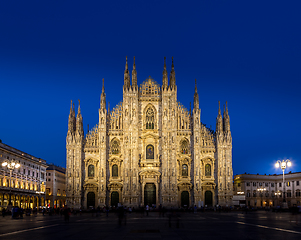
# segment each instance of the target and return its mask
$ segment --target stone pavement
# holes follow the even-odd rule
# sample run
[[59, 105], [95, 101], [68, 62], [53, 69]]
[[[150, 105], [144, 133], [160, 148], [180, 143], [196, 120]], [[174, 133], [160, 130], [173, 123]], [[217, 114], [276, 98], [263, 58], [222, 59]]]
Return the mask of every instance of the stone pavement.
[[43, 216], [40, 214], [36, 217], [32, 216], [21, 219], [13, 219], [9, 216], [0, 219], [0, 239], [28, 239], [33, 237], [40, 239], [118, 239], [198, 239], [204, 238], [217, 239], [291, 239], [301, 239], [301, 215], [293, 216], [289, 213], [278, 213], [259, 211], [246, 214], [240, 212], [220, 213], [213, 212], [197, 213], [182, 213], [168, 217], [160, 217], [158, 213], [152, 212], [147, 216], [137, 213], [127, 214], [126, 221], [123, 219], [122, 224], [118, 225], [118, 218], [116, 214], [110, 213], [108, 218], [103, 214], [97, 217], [90, 214], [72, 215], [69, 222], [65, 222], [63, 217], [57, 216]]

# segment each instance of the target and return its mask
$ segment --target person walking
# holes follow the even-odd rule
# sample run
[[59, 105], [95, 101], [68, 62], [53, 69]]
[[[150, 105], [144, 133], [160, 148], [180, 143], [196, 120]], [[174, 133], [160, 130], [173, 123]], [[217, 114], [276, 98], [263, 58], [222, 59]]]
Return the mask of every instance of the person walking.
[[148, 217], [149, 209], [149, 205], [147, 203], [145, 210], [146, 210], [146, 214]]

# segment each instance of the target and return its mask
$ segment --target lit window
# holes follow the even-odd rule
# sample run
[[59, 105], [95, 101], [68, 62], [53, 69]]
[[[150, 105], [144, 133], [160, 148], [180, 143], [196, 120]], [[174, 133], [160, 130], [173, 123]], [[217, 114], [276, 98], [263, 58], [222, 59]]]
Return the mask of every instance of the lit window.
[[210, 164], [206, 164], [205, 167], [205, 175], [206, 177], [210, 177], [211, 175], [211, 165]]
[[146, 150], [146, 159], [154, 159], [154, 147], [151, 145], [147, 145]]
[[112, 177], [118, 177], [118, 167], [115, 163], [112, 167]]
[[88, 168], [88, 177], [94, 177], [94, 165], [89, 165]]

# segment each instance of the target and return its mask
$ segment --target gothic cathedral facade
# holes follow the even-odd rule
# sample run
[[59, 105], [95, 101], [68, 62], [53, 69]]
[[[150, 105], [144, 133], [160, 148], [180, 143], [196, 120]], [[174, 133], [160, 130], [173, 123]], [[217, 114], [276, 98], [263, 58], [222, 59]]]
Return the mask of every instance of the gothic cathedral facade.
[[223, 117], [219, 106], [216, 122], [216, 132], [208, 128], [201, 122], [201, 111], [199, 107], [199, 99], [196, 84], [195, 88], [193, 110], [187, 110], [182, 104], [177, 101], [177, 88], [173, 61], [169, 79], [166, 67], [166, 60], [164, 59], [163, 81], [161, 86], [149, 76], [139, 87], [137, 83], [137, 73], [134, 59], [131, 82], [127, 60], [124, 74], [123, 101], [112, 110], [106, 108], [106, 96], [103, 82], [98, 124], [84, 135], [83, 122], [79, 104], [76, 117], [74, 106], [71, 102], [66, 143], [66, 184], [67, 204], [74, 209], [84, 208], [123, 205], [135, 207], [156, 204], [161, 204], [166, 207], [212, 206], [217, 204], [222, 206], [231, 205], [233, 193], [232, 186], [233, 177], [232, 162], [232, 140], [228, 110], [228, 106], [224, 107]]

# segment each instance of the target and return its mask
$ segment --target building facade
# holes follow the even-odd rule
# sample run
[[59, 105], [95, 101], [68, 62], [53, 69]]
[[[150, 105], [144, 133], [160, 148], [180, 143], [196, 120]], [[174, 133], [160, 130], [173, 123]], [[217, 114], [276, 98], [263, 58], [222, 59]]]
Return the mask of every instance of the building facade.
[[53, 164], [50, 164], [46, 170], [46, 199], [47, 207], [58, 208], [64, 207], [65, 205], [66, 191], [65, 192], [66, 184], [66, 175], [65, 177], [66, 170], [65, 168], [57, 166]]
[[288, 207], [295, 205], [300, 206], [301, 196], [300, 197], [301, 189], [301, 172], [291, 173], [285, 174], [285, 186], [283, 186], [283, 174], [265, 175], [246, 174], [234, 175], [234, 195], [245, 195], [245, 205], [252, 207], [274, 207], [283, 205], [283, 192], [285, 192], [285, 199]]
[[84, 136], [83, 121], [79, 104], [76, 117], [74, 107], [71, 103], [66, 141], [67, 159], [66, 176], [67, 182], [67, 204], [75, 208], [87, 208], [107, 205], [115, 207], [119, 203], [129, 206], [142, 206], [148, 204], [162, 205], [168, 207], [215, 205], [231, 205], [233, 192], [232, 147], [232, 138], [230, 128], [230, 121], [227, 107], [224, 108], [223, 117], [219, 107], [216, 123], [216, 131], [211, 130], [201, 122], [201, 113], [196, 83], [195, 88], [193, 110], [188, 111], [177, 99], [177, 88], [173, 60], [169, 78], [166, 67], [166, 60], [164, 60], [162, 87], [151, 76], [138, 87], [137, 80], [137, 73], [134, 59], [131, 82], [127, 59], [124, 73], [123, 100], [112, 111], [106, 108], [106, 96], [103, 83], [99, 113], [99, 123]]
[[[0, 142], [0, 208], [7, 208], [10, 201], [12, 206], [18, 206], [24, 208], [32, 208], [42, 206], [44, 206], [45, 198], [45, 183], [46, 171], [47, 165], [45, 160], [35, 157], [12, 147]], [[6, 166], [2, 166], [3, 162], [10, 163], [20, 164], [19, 168], [10, 169]]]

